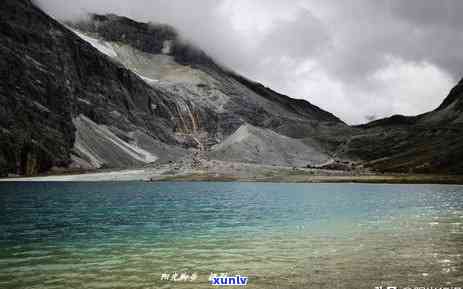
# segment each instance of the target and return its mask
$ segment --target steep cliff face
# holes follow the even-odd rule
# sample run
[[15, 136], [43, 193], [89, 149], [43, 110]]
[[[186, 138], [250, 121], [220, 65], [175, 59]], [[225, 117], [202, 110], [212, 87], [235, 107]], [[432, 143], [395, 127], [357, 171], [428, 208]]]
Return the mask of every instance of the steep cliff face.
[[5, 0], [0, 3], [0, 165], [3, 174], [12, 173], [31, 175], [46, 171], [54, 167], [68, 167], [74, 157], [88, 163], [88, 156], [73, 151], [75, 141], [76, 129], [73, 120], [83, 114], [96, 123], [106, 125], [112, 129], [128, 132], [138, 130], [156, 140], [173, 145], [177, 144], [171, 133], [178, 124], [176, 120], [176, 103], [160, 91], [150, 86], [125, 67], [113, 61], [60, 24], [46, 15], [29, 1]]
[[417, 116], [395, 116], [385, 119], [375, 121], [359, 127], [360, 131], [345, 144], [341, 146], [338, 153], [347, 157], [365, 161], [365, 165], [380, 171], [397, 172], [444, 173], [463, 173], [463, 80], [453, 89], [448, 96], [436, 110]]

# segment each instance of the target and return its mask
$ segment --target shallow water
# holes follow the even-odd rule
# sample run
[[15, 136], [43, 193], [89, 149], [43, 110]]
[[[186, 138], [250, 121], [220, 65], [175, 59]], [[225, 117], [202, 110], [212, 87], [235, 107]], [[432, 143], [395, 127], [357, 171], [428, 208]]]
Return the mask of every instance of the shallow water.
[[[0, 183], [0, 288], [211, 288], [208, 279], [210, 272], [249, 275], [248, 288], [373, 288], [383, 286], [463, 287], [463, 186], [415, 185], [317, 184], [227, 183], [156, 183], [127, 182], [115, 183]], [[199, 278], [193, 282], [178, 282], [161, 280], [161, 274], [175, 272], [196, 272]]]

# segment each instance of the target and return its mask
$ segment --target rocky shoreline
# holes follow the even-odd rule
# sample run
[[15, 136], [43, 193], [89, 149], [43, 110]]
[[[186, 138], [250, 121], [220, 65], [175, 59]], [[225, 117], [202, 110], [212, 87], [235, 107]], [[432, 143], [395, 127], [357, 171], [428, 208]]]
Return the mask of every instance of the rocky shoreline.
[[136, 169], [118, 170], [101, 170], [89, 172], [84, 172], [49, 175], [34, 177], [15, 177], [0, 179], [0, 182], [7, 181], [19, 182], [26, 181], [46, 182], [61, 181], [87, 182], [96, 181], [141, 181], [154, 182], [177, 181], [245, 182], [306, 183], [379, 183], [404, 184], [463, 184], [463, 175], [411, 174], [385, 174], [364, 170], [338, 170], [314, 168], [301, 168], [220, 161], [216, 160], [204, 160], [184, 159], [182, 162], [154, 165]]

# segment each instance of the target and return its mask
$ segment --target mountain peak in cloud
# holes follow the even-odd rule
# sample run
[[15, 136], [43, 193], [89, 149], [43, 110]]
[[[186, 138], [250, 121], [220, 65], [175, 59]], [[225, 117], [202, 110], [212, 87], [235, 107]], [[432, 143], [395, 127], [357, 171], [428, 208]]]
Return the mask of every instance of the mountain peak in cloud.
[[[365, 121], [364, 116], [373, 113], [382, 117], [397, 114], [415, 114], [433, 109], [446, 95], [449, 86], [462, 77], [463, 57], [459, 49], [463, 44], [463, 37], [460, 31], [463, 23], [454, 11], [460, 11], [463, 3], [457, 0], [446, 0], [438, 4], [431, 1], [399, 1], [376, 2], [361, 0], [343, 2], [331, 0], [323, 1], [303, 0], [292, 2], [279, 0], [270, 2], [266, 1], [223, 0], [219, 1], [209, 0], [197, 2], [154, 0], [85, 0], [68, 2], [60, 0], [35, 0], [48, 12], [60, 19], [77, 19], [88, 13], [124, 15], [138, 21], [145, 22], [166, 23], [176, 28], [183, 38], [195, 44], [220, 63], [249, 77], [294, 97], [305, 99], [329, 111], [333, 111], [348, 123], [360, 123]], [[380, 81], [374, 76], [393, 69], [398, 76]], [[406, 96], [398, 96], [395, 91], [406, 91]], [[414, 69], [413, 78], [405, 70]], [[421, 83], [426, 83], [426, 90], [420, 89]]]

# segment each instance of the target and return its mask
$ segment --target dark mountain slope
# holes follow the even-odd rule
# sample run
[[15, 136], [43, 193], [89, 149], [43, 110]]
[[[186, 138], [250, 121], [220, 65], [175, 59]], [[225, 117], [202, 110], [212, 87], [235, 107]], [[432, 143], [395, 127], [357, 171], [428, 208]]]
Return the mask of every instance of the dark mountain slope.
[[[49, 17], [27, 0], [5, 0], [0, 2], [0, 167], [3, 173], [14, 173], [31, 175], [46, 171], [54, 166], [65, 167], [71, 164], [71, 154], [75, 138], [75, 129], [72, 119], [83, 113], [95, 123], [113, 125], [123, 130], [135, 126], [154, 138], [165, 143], [176, 144], [171, 132], [177, 124], [175, 120], [175, 104], [161, 93], [148, 85], [127, 69], [103, 55], [60, 24]], [[140, 165], [140, 162], [129, 162], [124, 165]]]
[[323, 121], [337, 123], [343, 123], [341, 120], [332, 114], [304, 100], [291, 98], [276, 92], [269, 88], [261, 84], [247, 79], [237, 74], [230, 72], [230, 75], [235, 79], [256, 93], [274, 102], [278, 103], [287, 110], [310, 119], [310, 118], [315, 119], [319, 121]]
[[460, 113], [461, 112], [463, 111], [463, 96], [462, 98], [463, 92], [463, 78], [450, 92], [446, 99], [443, 102], [436, 110], [436, 111], [440, 111], [445, 109], [453, 105], [455, 105], [455, 109], [458, 109]]

